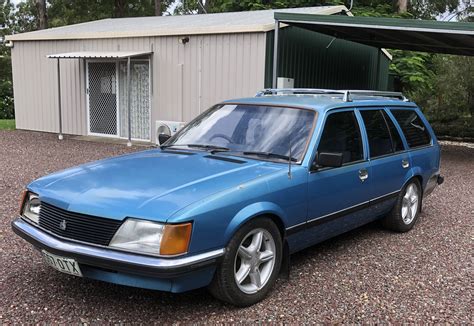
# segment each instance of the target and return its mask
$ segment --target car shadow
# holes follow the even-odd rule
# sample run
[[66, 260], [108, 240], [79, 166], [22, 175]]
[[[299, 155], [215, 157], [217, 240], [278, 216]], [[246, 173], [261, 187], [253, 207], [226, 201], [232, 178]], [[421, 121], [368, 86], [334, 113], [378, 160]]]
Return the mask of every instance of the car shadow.
[[[123, 286], [84, 278], [72, 277], [41, 266], [37, 272], [37, 282], [48, 282], [41, 285], [47, 287], [49, 291], [42, 291], [38, 294], [43, 295], [42, 302], [55, 302], [54, 297], [64, 298], [66, 302], [81, 302], [83, 306], [82, 310], [85, 316], [93, 318], [99, 314], [105, 318], [118, 319], [124, 320], [128, 316], [137, 317], [137, 312], [146, 310], [148, 315], [153, 310], [163, 320], [175, 317], [177, 312], [182, 317], [192, 312], [194, 316], [201, 310], [205, 313], [239, 309], [214, 299], [205, 289], [200, 289], [178, 294], [150, 290]], [[337, 259], [337, 253], [346, 251], [357, 242], [370, 238], [376, 242], [378, 237], [383, 237], [390, 233], [381, 228], [378, 222], [374, 222], [313, 246], [291, 256], [291, 270], [289, 282], [297, 275], [299, 270], [304, 268], [310, 260], [312, 265], [327, 264], [327, 254]], [[285, 280], [279, 279], [275, 290], [271, 292], [271, 297], [281, 291], [286, 291]]]

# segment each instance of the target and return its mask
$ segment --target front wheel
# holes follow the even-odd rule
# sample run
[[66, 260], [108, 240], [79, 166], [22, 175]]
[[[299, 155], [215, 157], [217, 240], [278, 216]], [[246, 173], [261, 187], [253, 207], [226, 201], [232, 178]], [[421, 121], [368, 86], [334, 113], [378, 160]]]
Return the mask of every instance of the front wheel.
[[237, 306], [248, 306], [258, 302], [264, 299], [273, 286], [278, 276], [282, 259], [282, 240], [280, 232], [274, 222], [267, 218], [258, 218], [249, 222], [236, 232], [229, 244], [222, 262], [217, 269], [213, 280], [209, 288], [211, 293], [217, 298]]
[[413, 179], [407, 183], [400, 193], [395, 206], [389, 214], [382, 221], [385, 227], [398, 232], [407, 232], [414, 226], [419, 216], [421, 204], [421, 185], [417, 179]]

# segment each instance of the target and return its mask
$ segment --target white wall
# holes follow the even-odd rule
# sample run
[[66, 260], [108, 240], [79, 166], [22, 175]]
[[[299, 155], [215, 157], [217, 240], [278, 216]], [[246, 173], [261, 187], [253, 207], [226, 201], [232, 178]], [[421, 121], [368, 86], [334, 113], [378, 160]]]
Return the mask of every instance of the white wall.
[[[17, 128], [53, 132], [59, 131], [57, 99], [57, 84], [56, 59], [46, 59], [47, 54], [81, 51], [153, 50], [152, 61], [152, 120], [171, 120], [188, 121], [215, 103], [226, 99], [253, 95], [264, 86], [266, 33], [240, 33], [238, 34], [198, 35], [190, 37], [189, 43], [183, 45], [178, 42], [179, 37], [153, 37], [113, 39], [47, 41], [15, 41], [12, 51], [13, 77]], [[87, 135], [85, 80], [84, 60], [74, 59], [61, 59], [61, 78], [64, 134]]]

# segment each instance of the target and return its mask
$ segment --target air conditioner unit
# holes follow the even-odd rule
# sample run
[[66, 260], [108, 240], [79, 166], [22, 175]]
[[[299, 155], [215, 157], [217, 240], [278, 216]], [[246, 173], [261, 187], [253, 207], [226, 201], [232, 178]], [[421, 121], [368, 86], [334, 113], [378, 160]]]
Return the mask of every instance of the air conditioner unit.
[[155, 124], [155, 142], [157, 145], [161, 145], [159, 139], [159, 135], [162, 134], [173, 136], [178, 130], [182, 128], [185, 124], [184, 122], [158, 120]]

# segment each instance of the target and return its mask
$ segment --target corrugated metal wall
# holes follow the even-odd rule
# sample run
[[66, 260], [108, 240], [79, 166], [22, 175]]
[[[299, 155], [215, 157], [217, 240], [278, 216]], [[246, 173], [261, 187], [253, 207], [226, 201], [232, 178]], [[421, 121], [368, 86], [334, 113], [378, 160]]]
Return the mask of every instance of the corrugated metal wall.
[[[382, 53], [378, 49], [365, 45], [333, 38], [326, 35], [310, 31], [297, 27], [290, 26], [280, 29], [278, 76], [295, 78], [295, 87], [309, 87], [343, 89], [373, 89], [386, 90], [387, 84], [389, 59]], [[267, 33], [267, 53], [265, 83], [265, 87], [271, 87], [272, 83], [273, 50], [274, 38], [274, 31]], [[380, 70], [377, 78], [377, 65], [380, 58]]]
[[[56, 60], [46, 58], [47, 54], [81, 51], [102, 51], [133, 50], [154, 51], [151, 62], [152, 76], [152, 124], [157, 120], [169, 120], [188, 121], [212, 105], [226, 99], [245, 96], [252, 96], [264, 86], [266, 33], [231, 34], [190, 36], [190, 42], [184, 45], [178, 42], [179, 37], [152, 37], [117, 39], [48, 41], [18, 41], [13, 44], [12, 55], [15, 108], [17, 128], [53, 132], [58, 132], [57, 83]], [[63, 132], [67, 134], [87, 135], [87, 121], [84, 60], [64, 59], [61, 63], [61, 77], [63, 116]]]

